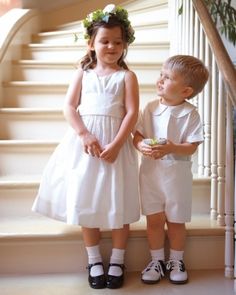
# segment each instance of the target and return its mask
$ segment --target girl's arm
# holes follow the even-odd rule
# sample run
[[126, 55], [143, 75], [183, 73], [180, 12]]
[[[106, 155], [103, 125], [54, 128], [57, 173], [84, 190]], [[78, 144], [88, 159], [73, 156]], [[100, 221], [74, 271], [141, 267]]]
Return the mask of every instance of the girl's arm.
[[131, 71], [127, 71], [125, 77], [125, 106], [126, 114], [124, 117], [119, 130], [114, 140], [109, 144], [105, 146], [103, 151], [100, 156], [103, 159], [111, 163], [115, 161], [118, 155], [120, 149], [131, 133], [134, 127], [138, 117], [139, 105], [139, 91], [137, 78], [135, 74]]
[[77, 109], [79, 105], [81, 93], [82, 85], [83, 69], [78, 69], [75, 73], [69, 86], [66, 95], [63, 110], [64, 116], [71, 126], [80, 137], [83, 143], [84, 151], [89, 154], [99, 157], [100, 156], [101, 148], [95, 136], [90, 133], [87, 129], [83, 122], [81, 117]]
[[148, 156], [152, 156], [153, 151], [151, 146], [147, 145], [148, 144], [143, 143], [144, 136], [138, 131], [136, 131], [134, 135], [133, 142], [134, 145], [136, 149], [142, 153], [143, 155]]

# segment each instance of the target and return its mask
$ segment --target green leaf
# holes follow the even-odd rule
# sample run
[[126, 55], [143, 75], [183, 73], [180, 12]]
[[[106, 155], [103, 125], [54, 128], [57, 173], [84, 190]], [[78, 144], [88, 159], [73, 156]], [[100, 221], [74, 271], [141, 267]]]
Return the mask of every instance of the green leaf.
[[74, 42], [77, 42], [78, 40], [79, 39], [77, 34], [75, 32], [74, 35]]
[[178, 11], [178, 15], [182, 15], [183, 13], [183, 2], [182, 4], [179, 8]]

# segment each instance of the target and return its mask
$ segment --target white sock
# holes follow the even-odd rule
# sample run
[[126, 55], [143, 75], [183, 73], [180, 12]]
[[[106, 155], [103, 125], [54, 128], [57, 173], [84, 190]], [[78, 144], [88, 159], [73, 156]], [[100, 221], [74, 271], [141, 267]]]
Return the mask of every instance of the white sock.
[[[126, 250], [122, 249], [113, 248], [112, 250], [112, 254], [110, 259], [110, 263], [123, 264], [124, 264], [124, 257], [125, 251]], [[110, 266], [109, 269], [108, 274], [114, 276], [121, 276], [123, 272], [121, 268], [117, 266]]]
[[[93, 264], [98, 262], [102, 262], [102, 258], [100, 252], [99, 245], [95, 245], [97, 246], [87, 247], [86, 248], [88, 255], [88, 262], [89, 264]], [[93, 277], [97, 276], [105, 274], [104, 273], [103, 266], [101, 265], [96, 265], [91, 268], [90, 275]]]
[[164, 250], [164, 248], [160, 248], [162, 249], [154, 250], [150, 250], [151, 256], [153, 261], [157, 261], [160, 260], [164, 261], [165, 257]]
[[170, 250], [170, 254], [169, 259], [172, 260], [183, 260], [184, 251], [179, 251], [171, 249]]

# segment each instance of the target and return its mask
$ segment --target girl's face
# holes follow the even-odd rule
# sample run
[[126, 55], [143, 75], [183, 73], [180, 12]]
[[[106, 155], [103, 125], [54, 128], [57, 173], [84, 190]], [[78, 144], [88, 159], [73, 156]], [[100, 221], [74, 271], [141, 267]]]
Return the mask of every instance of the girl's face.
[[122, 38], [122, 33], [121, 29], [118, 25], [117, 27], [109, 28], [105, 28], [103, 27], [99, 28], [96, 35], [93, 43], [90, 50], [94, 50], [96, 54], [97, 60], [97, 61], [111, 66], [113, 65], [117, 66], [117, 63], [124, 51], [125, 45]]
[[161, 71], [160, 77], [157, 81], [156, 86], [157, 84], [157, 94], [162, 97], [162, 102], [167, 105], [178, 105], [182, 103], [190, 96], [192, 92], [192, 88], [187, 86], [182, 76], [176, 71], [169, 69], [168, 68], [164, 66]]

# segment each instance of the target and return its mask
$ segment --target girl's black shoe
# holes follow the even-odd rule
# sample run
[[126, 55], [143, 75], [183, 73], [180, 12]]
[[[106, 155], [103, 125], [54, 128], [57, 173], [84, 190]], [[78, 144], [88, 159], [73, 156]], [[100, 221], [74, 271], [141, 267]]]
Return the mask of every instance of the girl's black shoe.
[[109, 267], [112, 266], [116, 266], [121, 268], [122, 270], [122, 275], [120, 276], [107, 275], [107, 288], [112, 289], [116, 289], [122, 287], [122, 286], [124, 282], [124, 270], [125, 266], [122, 264], [111, 263], [110, 262]]
[[90, 275], [91, 269], [93, 266], [98, 265], [102, 265], [102, 266], [104, 270], [103, 263], [101, 262], [96, 262], [98, 263], [90, 264], [89, 264], [87, 268], [89, 272], [88, 280], [89, 282], [90, 287], [95, 289], [99, 289], [106, 288], [106, 281], [105, 274], [97, 276], [92, 276]]

